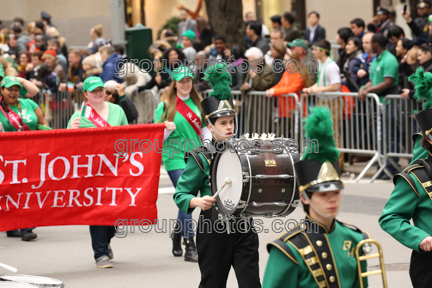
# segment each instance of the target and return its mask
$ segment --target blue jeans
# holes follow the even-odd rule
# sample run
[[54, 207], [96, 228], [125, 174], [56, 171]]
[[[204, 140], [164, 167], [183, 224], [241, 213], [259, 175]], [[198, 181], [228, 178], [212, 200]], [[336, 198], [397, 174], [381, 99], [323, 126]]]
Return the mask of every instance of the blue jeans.
[[109, 254], [108, 245], [110, 244], [110, 240], [114, 237], [116, 230], [114, 226], [89, 226], [91, 238], [92, 246], [94, 252], [94, 256], [95, 260], [96, 260], [102, 256], [108, 256]]
[[34, 226], [33, 228], [30, 228], [20, 229], [20, 231], [22, 235], [27, 232], [31, 232], [34, 228], [35, 230]]
[[[180, 233], [182, 237], [187, 238], [194, 237], [195, 235], [193, 229], [194, 226], [192, 220], [192, 214], [187, 214], [182, 211], [179, 208], [177, 218], [180, 228]], [[185, 170], [183, 169], [179, 169], [177, 170], [167, 171], [168, 174], [172, 182], [174, 187], [178, 186], [177, 185], [178, 180], [183, 172]], [[186, 227], [187, 229], [184, 228]]]

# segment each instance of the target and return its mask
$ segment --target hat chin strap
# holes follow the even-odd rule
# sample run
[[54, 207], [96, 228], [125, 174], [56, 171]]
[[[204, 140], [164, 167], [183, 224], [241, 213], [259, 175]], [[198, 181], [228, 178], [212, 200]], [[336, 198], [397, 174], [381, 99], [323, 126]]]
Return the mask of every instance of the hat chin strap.
[[[215, 133], [220, 137], [224, 137], [224, 138], [226, 137], [231, 138], [236, 135], [237, 135], [237, 129], [238, 125], [235, 125], [236, 129], [235, 130], [235, 134], [234, 131], [232, 135], [224, 135], [217, 130], [213, 125], [209, 119], [207, 119], [207, 123], [213, 128], [214, 132]], [[236, 117], [235, 118], [236, 120]]]
[[[305, 197], [307, 201], [308, 201], [310, 206], [311, 206], [314, 211], [322, 217], [326, 219], [327, 219], [331, 220], [335, 218], [331, 217], [325, 215], [321, 212], [313, 205], [311, 200], [307, 194], [306, 195], [306, 191], [303, 191], [303, 197]], [[339, 212], [338, 213], [339, 215]]]

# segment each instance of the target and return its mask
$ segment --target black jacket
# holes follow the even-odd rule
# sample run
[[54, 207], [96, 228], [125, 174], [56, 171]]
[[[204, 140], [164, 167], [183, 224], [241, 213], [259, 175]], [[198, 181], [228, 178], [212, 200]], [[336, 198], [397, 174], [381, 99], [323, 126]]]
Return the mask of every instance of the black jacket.
[[316, 42], [323, 39], [326, 39], [326, 34], [325, 30], [319, 23], [315, 31], [314, 37], [312, 42], [310, 42], [310, 35], [311, 31], [309, 26], [305, 31], [303, 39], [309, 41], [309, 45], [311, 45]]

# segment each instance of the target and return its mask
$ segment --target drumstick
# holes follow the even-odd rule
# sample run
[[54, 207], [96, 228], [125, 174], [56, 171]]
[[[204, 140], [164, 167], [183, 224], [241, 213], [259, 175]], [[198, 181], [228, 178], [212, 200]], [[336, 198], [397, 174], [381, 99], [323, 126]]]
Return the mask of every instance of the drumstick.
[[18, 269], [8, 265], [1, 263], [0, 262], [0, 267], [2, 267], [14, 273], [18, 273]]
[[222, 187], [211, 197], [215, 199], [218, 195], [223, 189], [227, 184], [231, 184], [232, 182], [233, 181], [229, 178], [225, 178], [225, 182], [222, 186]]

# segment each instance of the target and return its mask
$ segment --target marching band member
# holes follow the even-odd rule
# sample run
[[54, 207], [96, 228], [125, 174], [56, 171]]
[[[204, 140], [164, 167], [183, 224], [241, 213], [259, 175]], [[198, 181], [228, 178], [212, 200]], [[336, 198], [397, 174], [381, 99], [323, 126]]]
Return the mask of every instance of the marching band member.
[[[401, 173], [394, 176], [393, 181], [395, 185], [394, 189], [388, 201], [379, 220], [380, 227], [402, 244], [413, 250], [412, 252], [409, 272], [412, 284], [414, 288], [432, 287], [432, 275], [429, 270], [432, 264], [432, 222], [430, 221], [432, 214], [432, 188], [431, 184], [432, 175], [431, 171], [432, 163], [432, 96], [431, 92], [432, 86], [432, 73], [424, 73], [423, 69], [419, 68], [409, 79], [415, 83], [416, 94], [413, 96], [418, 102], [425, 101], [422, 111], [415, 115], [416, 120], [422, 133], [420, 141], [417, 133], [413, 137], [416, 144], [414, 148], [414, 157], [415, 161]], [[414, 226], [409, 222], [412, 218]]]
[[[212, 145], [204, 146], [188, 154], [185, 170], [178, 181], [174, 199], [177, 205], [184, 213], [191, 214], [196, 207], [201, 208], [197, 237], [198, 259], [201, 276], [200, 288], [207, 288], [211, 287], [220, 288], [226, 287], [226, 282], [232, 265], [236, 274], [239, 287], [244, 288], [256, 288], [261, 287], [259, 276], [258, 234], [253, 229], [252, 220], [229, 220], [225, 222], [214, 221], [218, 213], [213, 205], [217, 200], [211, 197], [211, 193], [209, 185], [209, 177], [210, 167], [217, 145], [217, 140], [227, 140], [235, 135], [235, 121], [236, 113], [233, 106], [229, 84], [231, 84], [231, 75], [226, 70], [226, 64], [219, 63], [209, 68], [205, 75], [215, 92], [201, 102], [208, 126], [213, 136]], [[236, 227], [240, 227], [240, 231], [236, 231]]]
[[[263, 288], [302, 287], [360, 287], [355, 249], [358, 243], [369, 236], [353, 226], [336, 220], [342, 198], [341, 191], [344, 187], [342, 180], [341, 182], [338, 160], [339, 152], [335, 145], [332, 120], [330, 110], [325, 107], [311, 108], [312, 113], [307, 120], [305, 127], [308, 139], [316, 139], [319, 144], [319, 153], [313, 153], [311, 145], [303, 156], [303, 160], [295, 163], [295, 169], [299, 183], [300, 195], [306, 215], [305, 223], [282, 235], [275, 241], [267, 245], [270, 254], [264, 276]], [[366, 260], [361, 265], [361, 270], [366, 271]], [[367, 279], [363, 279], [364, 287], [367, 287]]]
[[[166, 127], [164, 135], [165, 143], [164, 152], [162, 155], [164, 166], [171, 180], [174, 187], [176, 187], [179, 178], [186, 166], [184, 159], [185, 153], [189, 150], [195, 149], [202, 144], [200, 136], [204, 133], [204, 137], [211, 138], [205, 135], [211, 133], [205, 127], [204, 114], [201, 107], [201, 99], [194, 85], [195, 75], [187, 68], [180, 68], [173, 71], [171, 84], [168, 92], [167, 101], [160, 102], [156, 110], [155, 120], [160, 123], [164, 122]], [[198, 256], [194, 240], [194, 232], [190, 223], [192, 222], [192, 215], [184, 212], [179, 209], [177, 218], [177, 222], [172, 237], [173, 245], [172, 252], [174, 256], [182, 256], [181, 238], [183, 237], [186, 248], [184, 260], [191, 262], [198, 262]]]

